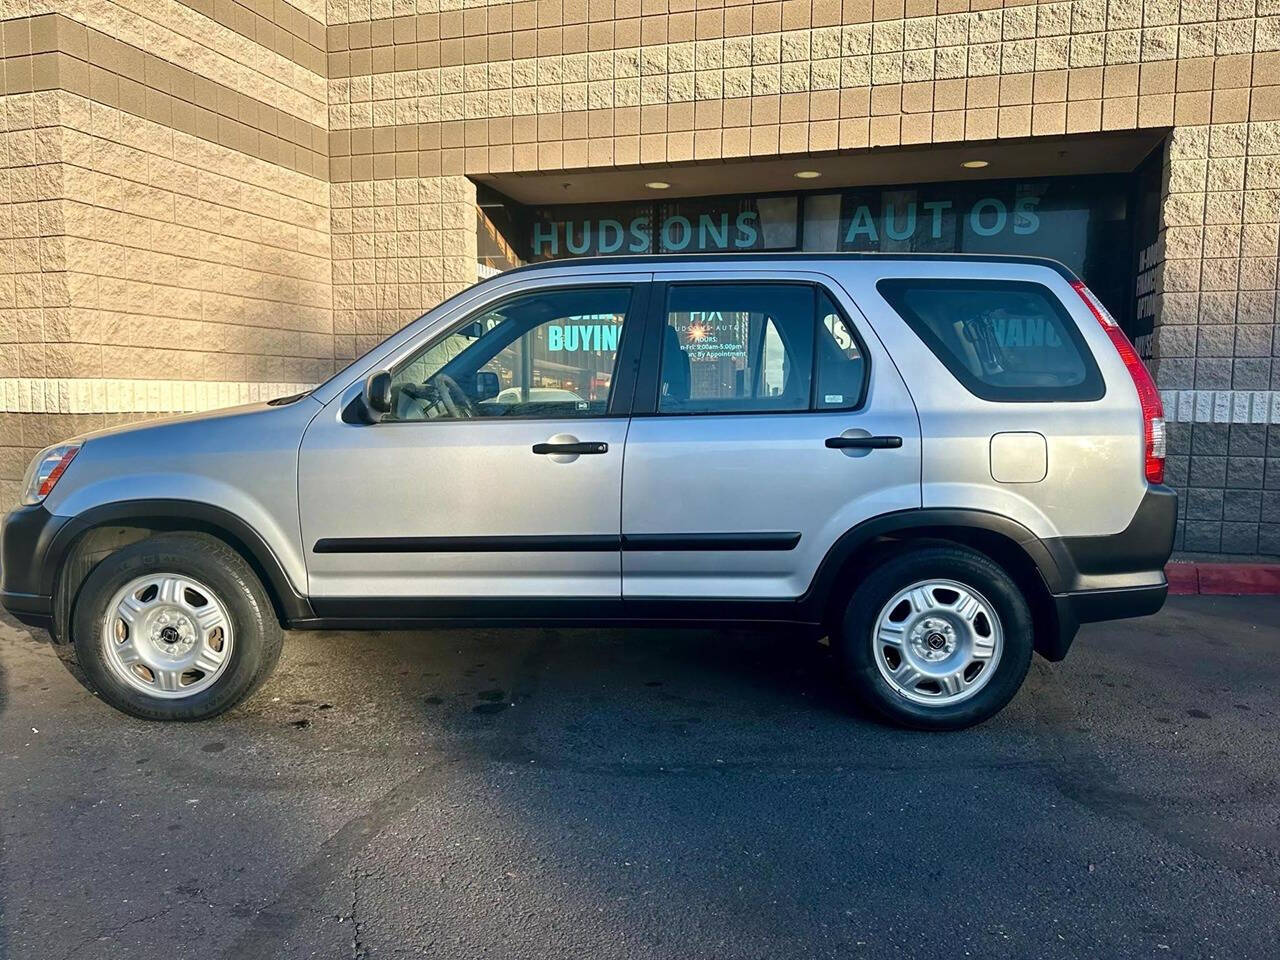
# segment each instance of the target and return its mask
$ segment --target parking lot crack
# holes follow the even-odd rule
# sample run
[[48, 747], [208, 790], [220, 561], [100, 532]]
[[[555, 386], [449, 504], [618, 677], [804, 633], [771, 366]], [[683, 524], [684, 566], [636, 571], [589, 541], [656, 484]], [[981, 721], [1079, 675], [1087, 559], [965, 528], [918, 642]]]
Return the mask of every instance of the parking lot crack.
[[108, 929], [104, 929], [96, 934], [82, 939], [62, 956], [60, 960], [70, 960], [91, 944], [113, 940], [130, 927], [155, 921], [171, 912], [175, 908], [171, 906], [157, 912], [140, 917], [132, 918]]
[[280, 956], [278, 943], [298, 925], [329, 886], [340, 880], [341, 874], [335, 875], [335, 868], [351, 861], [385, 827], [411, 811], [438, 786], [441, 770], [450, 760], [442, 760], [423, 767], [379, 798], [366, 806], [361, 814], [352, 818], [318, 848], [312, 858], [295, 872], [276, 898], [259, 910], [252, 924], [223, 954], [225, 960], [275, 960]]
[[365, 960], [369, 955], [367, 949], [362, 940], [362, 924], [359, 911], [360, 905], [360, 888], [361, 874], [359, 870], [354, 870], [352, 876], [352, 896], [349, 917], [353, 927], [352, 940], [352, 960]]

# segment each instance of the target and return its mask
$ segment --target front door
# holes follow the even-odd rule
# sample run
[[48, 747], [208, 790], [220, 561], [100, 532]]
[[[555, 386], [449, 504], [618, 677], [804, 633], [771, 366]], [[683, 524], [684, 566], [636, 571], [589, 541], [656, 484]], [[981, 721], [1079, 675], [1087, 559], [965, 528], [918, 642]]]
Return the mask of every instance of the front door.
[[[372, 615], [504, 615], [503, 598], [617, 598], [620, 594], [619, 524], [622, 465], [632, 378], [620, 375], [633, 318], [648, 287], [624, 280], [537, 287], [503, 296], [407, 352], [392, 368], [392, 412], [380, 423], [351, 422], [339, 397], [311, 423], [300, 450], [299, 496], [310, 589], [317, 611], [360, 608]], [[419, 607], [378, 603], [383, 598], [433, 599]], [[483, 608], [446, 602], [484, 599]]]
[[802, 596], [834, 540], [863, 520], [893, 510], [920, 507], [921, 444], [917, 413], [900, 375], [856, 308], [830, 277], [799, 271], [784, 273], [718, 272], [654, 274], [649, 340], [627, 444], [623, 499], [623, 586], [625, 599], [670, 598], [781, 600]]

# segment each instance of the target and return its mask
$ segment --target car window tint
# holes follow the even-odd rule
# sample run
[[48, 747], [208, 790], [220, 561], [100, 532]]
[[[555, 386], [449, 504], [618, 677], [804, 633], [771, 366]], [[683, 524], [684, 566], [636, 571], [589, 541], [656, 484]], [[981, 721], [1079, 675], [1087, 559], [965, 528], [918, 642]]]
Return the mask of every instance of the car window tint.
[[984, 399], [1010, 401], [1090, 400], [1102, 397], [1104, 390], [1101, 377], [1079, 329], [1055, 294], [1042, 284], [1020, 281], [937, 279], [894, 279], [880, 281], [876, 288], [936, 356], [969, 391]]
[[392, 373], [393, 418], [399, 421], [503, 417], [554, 418], [603, 416], [607, 411], [622, 329], [627, 317], [632, 292], [629, 287], [601, 287], [540, 291], [516, 296], [473, 316], [405, 362]]
[[815, 305], [813, 288], [805, 285], [739, 284], [676, 284], [668, 289], [663, 334], [659, 411], [665, 413], [779, 412], [807, 410], [810, 404]]

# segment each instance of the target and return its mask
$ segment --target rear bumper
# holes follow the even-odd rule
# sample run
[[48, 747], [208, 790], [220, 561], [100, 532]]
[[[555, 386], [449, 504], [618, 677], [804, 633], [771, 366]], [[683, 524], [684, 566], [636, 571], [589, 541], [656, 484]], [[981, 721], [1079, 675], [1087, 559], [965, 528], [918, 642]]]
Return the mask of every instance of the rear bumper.
[[1164, 582], [1164, 567], [1172, 553], [1177, 515], [1177, 494], [1173, 489], [1163, 486], [1150, 486], [1126, 528], [1112, 535], [1056, 538], [1044, 541], [1059, 568], [1060, 582], [1054, 593], [1070, 593], [1157, 585]]
[[1095, 590], [1066, 595], [1062, 599], [1069, 607], [1078, 623], [1098, 622], [1151, 615], [1159, 611], [1163, 606], [1168, 594], [1168, 583], [1153, 586], [1127, 587], [1108, 590]]
[[1052, 661], [1062, 660], [1066, 655], [1081, 624], [1145, 616], [1158, 612], [1164, 604], [1168, 594], [1168, 582], [1153, 585], [1091, 590], [1053, 596], [1058, 628], [1054, 634], [1038, 637], [1036, 649], [1043, 656]]
[[1056, 567], [1056, 580], [1048, 583], [1059, 623], [1055, 636], [1040, 638], [1036, 649], [1050, 661], [1064, 658], [1081, 624], [1151, 615], [1161, 610], [1169, 591], [1164, 568], [1172, 552], [1177, 514], [1177, 493], [1166, 486], [1150, 486], [1127, 528], [1113, 535], [1064, 538], [1043, 541]]

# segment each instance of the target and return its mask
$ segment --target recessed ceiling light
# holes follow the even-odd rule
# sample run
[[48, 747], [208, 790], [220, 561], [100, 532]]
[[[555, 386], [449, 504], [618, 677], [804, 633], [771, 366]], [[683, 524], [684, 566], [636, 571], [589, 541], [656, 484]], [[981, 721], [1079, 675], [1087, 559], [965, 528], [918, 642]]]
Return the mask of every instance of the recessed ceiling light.
[[663, 181], [653, 181], [645, 183], [645, 186], [650, 189], [657, 190], [664, 190], [670, 188], [670, 183]]
[[798, 179], [813, 179], [818, 178], [822, 175], [819, 171], [811, 170], [802, 170], [794, 172], [793, 176]]
[[971, 160], [961, 163], [962, 167], [970, 169], [979, 169], [987, 167], [989, 165], [989, 161], [983, 160]]

